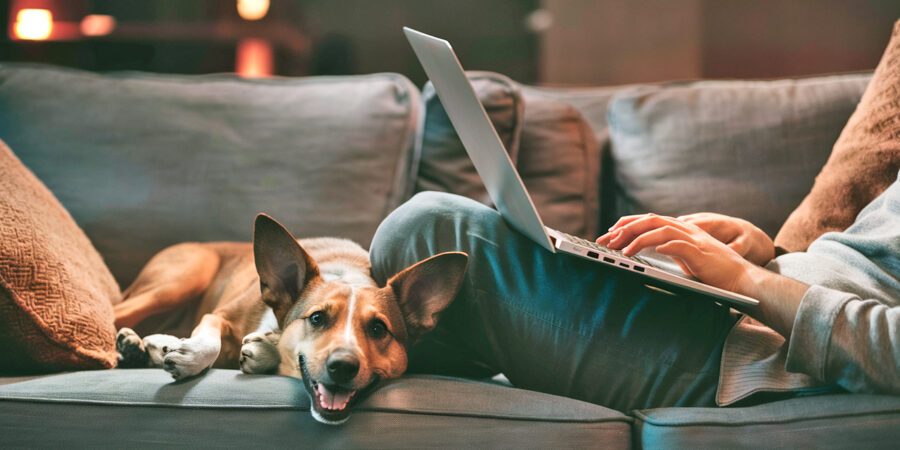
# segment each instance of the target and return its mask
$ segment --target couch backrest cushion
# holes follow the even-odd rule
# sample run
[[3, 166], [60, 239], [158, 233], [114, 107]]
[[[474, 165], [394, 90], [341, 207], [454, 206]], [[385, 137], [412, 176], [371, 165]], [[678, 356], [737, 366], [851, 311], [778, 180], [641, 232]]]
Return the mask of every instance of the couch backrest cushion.
[[[437, 95], [430, 80], [423, 89], [422, 97], [425, 105], [424, 127], [421, 137], [421, 154], [416, 181], [416, 192], [429, 191], [449, 192], [468, 197], [488, 205], [493, 205], [485, 188]], [[475, 92], [505, 147], [512, 161], [517, 161], [523, 117], [524, 104], [518, 86], [507, 77], [499, 74], [487, 72], [469, 72], [468, 76]]]
[[599, 180], [600, 172], [600, 153], [595, 133], [580, 112], [572, 106], [539, 89], [521, 87], [525, 105], [524, 121], [517, 163], [517, 169], [546, 226], [588, 239], [597, 238]]
[[154, 252], [179, 241], [250, 240], [253, 220], [257, 212], [266, 212], [281, 221], [298, 237], [330, 235], [350, 238], [367, 247], [379, 221], [407, 196], [411, 156], [420, 109], [418, 90], [403, 76], [392, 74], [326, 78], [247, 80], [228, 75], [185, 76], [124, 73], [105, 75], [49, 67], [1, 64], [0, 69], [0, 135], [17, 153], [21, 159], [56, 195], [95, 244], [120, 283], [129, 283]]
[[[595, 237], [597, 226], [600, 156], [596, 136], [589, 123], [576, 107], [555, 98], [566, 93], [521, 85], [500, 74], [476, 71], [466, 73], [477, 95], [504, 144], [545, 224], [568, 233], [586, 237]], [[488, 205], [493, 205], [483, 184], [430, 82], [423, 89], [423, 98], [426, 106], [420, 168], [417, 180], [417, 191], [434, 190], [453, 193], [469, 197]]]
[[[616, 93], [631, 86], [616, 86], [567, 88], [523, 86], [522, 91], [526, 98], [526, 107], [529, 102], [534, 102], [536, 97], [545, 100], [551, 100], [568, 105], [576, 110], [581, 117], [576, 121], [585, 123], [593, 133], [599, 157], [599, 174], [597, 178], [595, 188], [599, 191], [591, 195], [597, 203], [591, 207], [598, 216], [594, 221], [598, 231], [611, 225], [618, 217], [605, 217], [600, 214], [614, 214], [613, 208], [603, 209], [600, 205], [614, 204], [613, 190], [609, 188], [613, 185], [605, 181], [613, 178], [612, 165], [610, 155], [610, 148], [609, 129], [607, 120], [609, 103]], [[593, 238], [591, 230], [587, 228], [585, 238]], [[571, 117], [571, 113], [564, 116]], [[553, 227], [559, 229], [565, 229], [560, 227]]]
[[803, 199], [826, 160], [841, 129], [853, 111], [869, 79], [869, 73], [791, 80], [767, 81], [707, 81], [669, 85], [635, 87], [616, 94], [610, 104], [608, 116], [611, 140], [611, 158], [613, 162], [615, 202], [601, 206], [615, 210], [604, 217], [650, 212], [669, 215], [679, 215], [701, 211], [717, 212], [748, 219], [773, 237], [790, 213]]

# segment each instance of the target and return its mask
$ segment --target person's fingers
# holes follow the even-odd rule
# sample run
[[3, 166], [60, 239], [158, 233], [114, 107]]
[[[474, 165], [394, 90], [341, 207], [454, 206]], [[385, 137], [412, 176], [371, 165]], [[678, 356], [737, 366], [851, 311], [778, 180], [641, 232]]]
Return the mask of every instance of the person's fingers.
[[703, 253], [695, 243], [682, 240], [673, 240], [656, 247], [656, 251], [661, 254], [671, 257], [677, 262], [688, 275], [694, 276], [694, 272], [691, 267], [703, 263]]
[[631, 256], [639, 252], [645, 248], [653, 247], [675, 240], [682, 240], [693, 241], [691, 235], [683, 230], [670, 225], [663, 226], [641, 234], [632, 240], [627, 246], [622, 249], [622, 253], [627, 256]]
[[606, 246], [613, 239], [619, 234], [621, 230], [615, 230], [606, 233], [598, 237], [595, 241], [598, 244]]
[[633, 221], [627, 225], [618, 229], [618, 235], [612, 236], [607, 245], [611, 248], [622, 248], [626, 246], [637, 237], [650, 231], [662, 227], [667, 226], [687, 232], [690, 229], [688, 225], [671, 217], [654, 215], [648, 215]]
[[734, 239], [727, 243], [727, 246], [737, 253], [742, 256], [746, 256], [747, 253], [750, 247], [749, 242], [746, 235], [739, 235]]
[[612, 226], [607, 230], [611, 232], [616, 230], [637, 220], [642, 218], [656, 216], [654, 213], [649, 213], [645, 214], [639, 214], [633, 215], [623, 216]]

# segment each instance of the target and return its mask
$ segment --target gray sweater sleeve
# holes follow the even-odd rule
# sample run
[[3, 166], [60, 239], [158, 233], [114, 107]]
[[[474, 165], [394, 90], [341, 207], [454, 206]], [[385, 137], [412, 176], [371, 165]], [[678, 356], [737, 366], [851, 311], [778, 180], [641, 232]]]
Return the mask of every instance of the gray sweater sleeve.
[[900, 394], [900, 306], [891, 307], [877, 300], [863, 300], [859, 296], [819, 286], [813, 286], [807, 292], [800, 304], [789, 343], [786, 367], [789, 372], [802, 372], [828, 383], [835, 383], [851, 392]]
[[789, 342], [785, 369], [791, 372], [801, 372], [828, 383], [835, 383], [852, 392], [887, 393], [900, 394], [900, 179], [860, 212], [854, 224], [842, 232], [825, 234], [811, 244], [808, 251], [782, 255], [771, 266], [778, 272], [812, 286], [801, 300]]

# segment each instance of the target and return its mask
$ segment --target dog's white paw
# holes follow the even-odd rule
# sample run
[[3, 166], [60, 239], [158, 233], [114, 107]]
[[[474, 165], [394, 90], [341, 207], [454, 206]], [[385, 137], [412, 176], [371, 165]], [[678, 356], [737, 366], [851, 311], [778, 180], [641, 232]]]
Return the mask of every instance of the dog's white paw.
[[221, 346], [221, 340], [202, 336], [197, 336], [186, 339], [180, 339], [166, 335], [153, 335], [145, 338], [144, 342], [154, 363], [158, 360], [160, 366], [178, 380], [198, 375], [210, 367], [217, 359]]
[[161, 334], [147, 335], [143, 340], [143, 344], [149, 356], [150, 367], [163, 367], [165, 354], [172, 348], [179, 346], [182, 339], [174, 336]]
[[254, 332], [243, 338], [241, 351], [240, 364], [242, 372], [249, 374], [261, 374], [274, 373], [280, 363], [280, 356], [277, 348], [272, 341], [274, 336], [272, 333], [266, 333]]

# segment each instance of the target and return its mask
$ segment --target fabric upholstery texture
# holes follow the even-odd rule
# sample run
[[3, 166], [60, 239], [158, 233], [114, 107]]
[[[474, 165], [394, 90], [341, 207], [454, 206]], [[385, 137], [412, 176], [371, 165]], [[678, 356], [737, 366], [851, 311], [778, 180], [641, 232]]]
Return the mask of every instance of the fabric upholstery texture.
[[17, 151], [20, 158], [56, 195], [95, 244], [121, 285], [127, 285], [151, 256], [163, 248], [182, 241], [250, 240], [254, 215], [266, 211], [300, 237], [331, 236], [350, 238], [366, 247], [379, 221], [411, 192], [410, 168], [420, 107], [418, 90], [405, 78], [397, 74], [291, 79], [248, 80], [226, 75], [188, 76], [123, 73], [103, 75], [41, 66], [2, 64], [0, 68], [0, 136]]
[[609, 105], [611, 156], [615, 178], [614, 205], [604, 204], [602, 208], [614, 208], [613, 217], [650, 212], [674, 216], [702, 211], [716, 212], [748, 219], [773, 237], [790, 213], [800, 202], [824, 164], [841, 128], [851, 114], [869, 79], [869, 75], [862, 74], [773, 81], [705, 81], [682, 84], [634, 87], [617, 94]]
[[4, 143], [0, 140], [0, 371], [9, 372], [112, 368], [116, 360], [112, 305], [120, 299], [120, 292], [114, 279], [88, 238], [49, 190], [27, 169]]
[[792, 213], [776, 237], [775, 245], [789, 251], [804, 251], [814, 239], [828, 231], [841, 231], [851, 225], [859, 212], [893, 182], [900, 167], [900, 19], [894, 25], [892, 37], [858, 106], [843, 130], [825, 166], [815, 180], [815, 185], [796, 210]]
[[634, 444], [638, 448], [893, 448], [900, 439], [900, 397], [871, 395], [846, 394], [804, 397], [739, 408], [670, 408], [635, 411]]
[[[596, 136], [588, 122], [574, 106], [555, 98], [557, 94], [550, 91], [523, 86], [502, 75], [489, 72], [467, 72], [468, 77], [521, 177], [546, 225], [579, 236], [596, 237], [598, 208], [600, 157]], [[426, 105], [425, 131], [423, 135], [420, 168], [416, 191], [451, 192], [471, 198], [488, 205], [492, 204], [483, 184], [430, 82], [424, 88], [423, 98]]]
[[600, 169], [600, 154], [595, 136], [590, 126], [576, 108], [539, 90], [522, 87], [525, 105], [524, 120], [517, 164], [517, 169], [537, 208], [545, 225], [575, 235], [590, 239], [597, 237], [598, 204]]
[[[309, 414], [309, 399], [299, 379], [278, 376], [249, 376], [234, 370], [212, 370], [197, 378], [175, 382], [160, 368], [71, 373], [0, 386], [0, 428], [6, 444], [12, 447], [77, 443], [86, 446], [118, 443], [216, 447], [297, 445], [332, 448], [407, 448], [439, 446], [464, 447], [524, 447], [598, 446], [629, 449], [631, 418], [610, 409], [565, 398], [476, 381], [429, 376], [405, 376], [388, 382], [356, 406], [347, 424], [337, 427], [318, 424]], [[37, 429], [66, 429], [67, 433], [42, 433]], [[46, 419], [34, 422], [35, 413]]]
[[[612, 225], [619, 218], [615, 215], [615, 210], [610, 206], [615, 204], [614, 192], [612, 180], [614, 179], [613, 165], [611, 160], [610, 137], [607, 116], [609, 104], [615, 94], [628, 86], [591, 87], [577, 88], [561, 88], [522, 86], [523, 93], [529, 97], [539, 95], [543, 98], [550, 98], [568, 105], [576, 109], [593, 132], [599, 155], [599, 172], [597, 186], [598, 211], [597, 226], [599, 231]], [[586, 238], [594, 238], [597, 236], [588, 236]]]
[[[428, 82], [423, 89], [422, 97], [425, 105], [424, 132], [421, 137], [421, 158], [418, 165], [418, 177], [416, 183], [416, 192], [429, 191], [452, 192], [471, 198], [488, 205], [492, 204], [485, 188], [437, 95], [432, 84]], [[517, 161], [523, 118], [524, 105], [521, 93], [517, 85], [505, 76], [489, 72], [468, 72], [468, 76], [473, 88], [513, 162]]]

